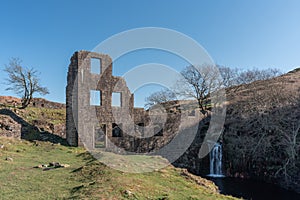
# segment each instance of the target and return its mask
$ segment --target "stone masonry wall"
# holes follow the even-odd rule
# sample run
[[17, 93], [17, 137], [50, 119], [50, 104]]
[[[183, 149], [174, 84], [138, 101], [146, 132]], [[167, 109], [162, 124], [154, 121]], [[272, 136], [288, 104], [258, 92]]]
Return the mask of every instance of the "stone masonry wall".
[[[159, 149], [169, 143], [176, 135], [179, 129], [184, 129], [191, 126], [199, 121], [199, 115], [193, 118], [189, 118], [183, 124], [181, 120], [182, 112], [171, 112], [163, 113], [159, 110], [146, 111], [140, 108], [134, 108], [134, 96], [127, 87], [125, 80], [121, 77], [112, 76], [112, 59], [107, 55], [84, 51], [80, 51], [73, 54], [68, 72], [68, 84], [66, 90], [66, 109], [67, 113], [66, 128], [66, 135], [68, 143], [73, 146], [83, 145], [95, 148], [98, 146], [104, 147], [108, 150], [120, 152], [125, 151], [142, 153], [149, 152]], [[100, 105], [90, 105], [90, 90], [96, 91], [100, 91]], [[92, 59], [100, 59], [100, 74], [92, 73], [91, 67], [92, 65]], [[121, 106], [112, 106], [112, 93], [118, 92], [121, 97]], [[96, 141], [105, 138], [102, 143]], [[103, 135], [96, 136], [100, 131]]]

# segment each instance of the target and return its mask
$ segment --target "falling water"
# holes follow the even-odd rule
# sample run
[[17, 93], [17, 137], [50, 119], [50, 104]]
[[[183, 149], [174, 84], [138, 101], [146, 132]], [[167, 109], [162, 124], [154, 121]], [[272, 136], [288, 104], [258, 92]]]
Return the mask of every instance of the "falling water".
[[223, 173], [222, 172], [222, 145], [219, 143], [215, 143], [215, 144], [210, 153], [210, 172], [209, 176], [216, 177], [224, 177]]

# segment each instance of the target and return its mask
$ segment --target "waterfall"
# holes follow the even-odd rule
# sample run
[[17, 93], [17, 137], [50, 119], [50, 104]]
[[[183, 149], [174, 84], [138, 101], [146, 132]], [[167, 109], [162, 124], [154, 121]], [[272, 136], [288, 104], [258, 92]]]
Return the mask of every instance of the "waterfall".
[[207, 176], [218, 177], [224, 177], [224, 176], [222, 172], [222, 145], [219, 143], [215, 143], [215, 144], [210, 153], [210, 174]]

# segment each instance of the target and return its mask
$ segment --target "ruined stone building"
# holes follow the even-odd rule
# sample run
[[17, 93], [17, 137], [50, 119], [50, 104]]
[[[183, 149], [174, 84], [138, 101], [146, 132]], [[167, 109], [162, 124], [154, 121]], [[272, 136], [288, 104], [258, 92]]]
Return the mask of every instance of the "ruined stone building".
[[112, 76], [112, 59], [107, 55], [85, 51], [80, 51], [74, 53], [70, 61], [67, 80], [66, 97], [66, 108], [67, 112], [66, 133], [68, 143], [73, 146], [84, 145], [90, 148], [101, 148], [123, 150], [135, 152], [149, 152], [160, 148], [172, 140], [180, 128], [182, 124], [186, 126], [190, 124], [199, 122], [199, 113], [194, 111], [188, 114], [193, 117], [183, 123], [181, 122], [183, 113], [178, 109], [168, 112], [163, 112], [159, 109], [150, 111], [146, 111], [142, 108], [134, 108], [134, 96], [127, 87], [125, 80], [121, 77]]

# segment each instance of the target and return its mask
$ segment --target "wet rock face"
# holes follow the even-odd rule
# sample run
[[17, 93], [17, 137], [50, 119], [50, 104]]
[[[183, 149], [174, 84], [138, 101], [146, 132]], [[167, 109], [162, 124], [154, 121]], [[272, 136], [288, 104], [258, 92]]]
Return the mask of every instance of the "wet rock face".
[[194, 139], [190, 146], [182, 156], [181, 156], [173, 163], [172, 164], [177, 167], [184, 168], [188, 169], [188, 171], [194, 174], [204, 176], [210, 173], [209, 169], [210, 171], [209, 155], [207, 155], [203, 158], [199, 158], [199, 153], [200, 149], [202, 146], [209, 124], [210, 117], [203, 119], [199, 124], [199, 128], [195, 138]]

